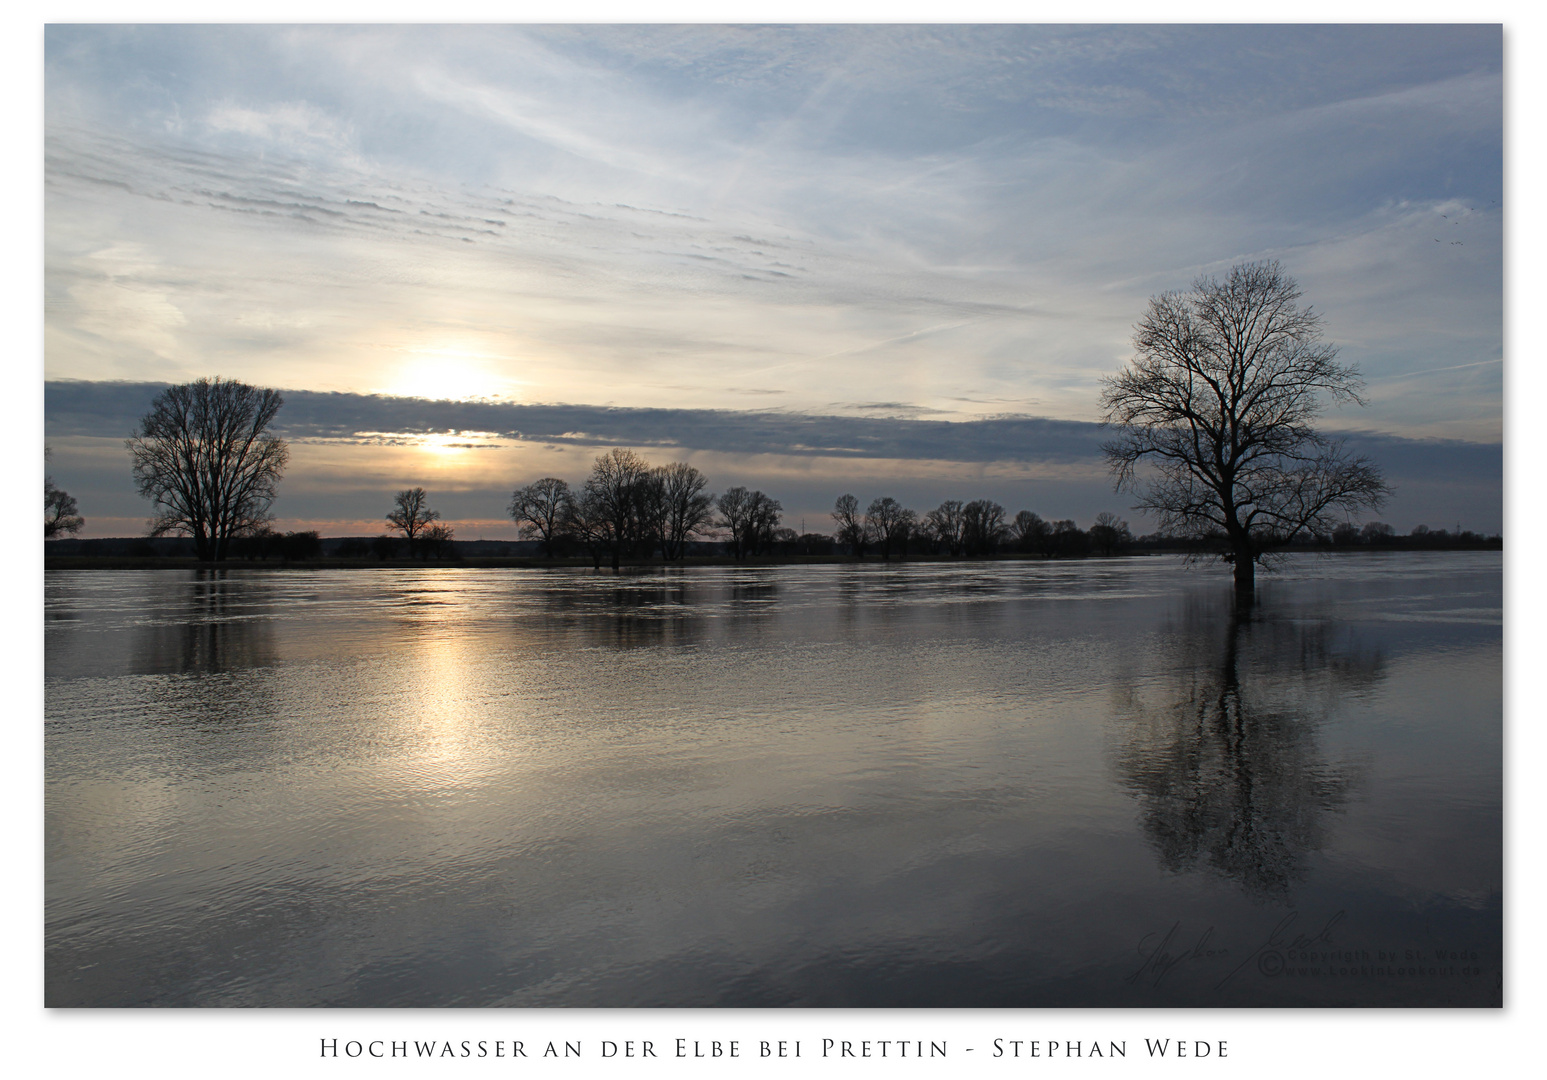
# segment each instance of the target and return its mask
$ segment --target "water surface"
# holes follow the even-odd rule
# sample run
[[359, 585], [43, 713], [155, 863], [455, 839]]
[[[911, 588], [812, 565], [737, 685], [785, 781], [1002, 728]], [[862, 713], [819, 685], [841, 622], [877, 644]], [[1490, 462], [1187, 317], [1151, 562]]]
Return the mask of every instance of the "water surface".
[[484, 570], [50, 572], [46, 577], [46, 1002], [51, 1006], [600, 1006], [1499, 1005], [1502, 985], [1501, 558], [1491, 553], [1292, 558], [1247, 617], [1234, 612], [1224, 574], [1161, 557], [1060, 563], [859, 565], [624, 572]]

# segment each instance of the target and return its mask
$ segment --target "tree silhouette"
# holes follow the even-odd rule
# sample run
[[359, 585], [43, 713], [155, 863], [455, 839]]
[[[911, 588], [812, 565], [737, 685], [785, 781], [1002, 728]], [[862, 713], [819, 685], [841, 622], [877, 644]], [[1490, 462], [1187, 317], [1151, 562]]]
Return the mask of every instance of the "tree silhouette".
[[782, 506], [760, 491], [749, 491], [744, 487], [737, 486], [729, 489], [716, 500], [715, 504], [718, 514], [714, 524], [729, 532], [733, 556], [738, 560], [771, 546], [774, 532], [778, 527]]
[[385, 516], [394, 531], [402, 532], [407, 543], [410, 557], [420, 551], [425, 533], [440, 517], [439, 512], [429, 508], [427, 492], [421, 486], [398, 492], [394, 500], [396, 507]]
[[934, 539], [949, 555], [954, 556], [961, 554], [963, 547], [963, 503], [959, 500], [947, 500], [935, 509], [927, 512], [925, 516], [924, 525]]
[[905, 508], [893, 497], [883, 497], [872, 501], [866, 512], [865, 531], [867, 540], [881, 547], [883, 560], [889, 560], [894, 551], [901, 553], [905, 550], [907, 539], [917, 521], [916, 513]]
[[171, 387], [157, 395], [134, 435], [126, 440], [138, 492], [153, 502], [150, 535], [183, 534], [193, 537], [197, 558], [206, 561], [224, 561], [231, 538], [263, 526], [289, 454], [285, 443], [266, 431], [284, 400], [278, 392], [216, 377]]
[[1199, 277], [1189, 292], [1156, 295], [1134, 331], [1135, 356], [1127, 369], [1104, 381], [1104, 421], [1118, 428], [1119, 436], [1104, 447], [1118, 487], [1138, 495], [1138, 508], [1154, 514], [1162, 529], [1193, 538], [1224, 533], [1238, 593], [1247, 595], [1255, 588], [1255, 565], [1269, 550], [1302, 532], [1327, 533], [1333, 526], [1331, 514], [1379, 505], [1389, 492], [1376, 467], [1310, 427], [1325, 399], [1363, 404], [1357, 370], [1336, 362], [1337, 348], [1323, 343], [1319, 315], [1299, 304], [1300, 289], [1276, 262], [1236, 265], [1224, 281]]
[[962, 507], [962, 547], [967, 555], [990, 555], [996, 552], [1000, 543], [1008, 532], [1008, 527], [1005, 522], [1005, 509], [999, 504], [991, 500], [975, 500]]
[[651, 477], [651, 469], [647, 462], [631, 450], [616, 448], [596, 458], [591, 473], [584, 485], [585, 514], [576, 517], [583, 520], [588, 540], [610, 550], [612, 569], [618, 569], [623, 550], [637, 540], [641, 531], [642, 489]]
[[756, 554], [769, 551], [780, 531], [779, 525], [782, 512], [782, 504], [758, 490], [752, 492], [748, 508], [748, 536], [750, 543], [750, 554]]
[[687, 542], [710, 524], [714, 513], [714, 498], [706, 493], [707, 479], [698, 469], [685, 463], [672, 463], [657, 469], [663, 515], [661, 534], [663, 559], [682, 559], [685, 553]]
[[[51, 476], [45, 475], [45, 539], [55, 538], [62, 533], [78, 534], [84, 524], [84, 518], [79, 515], [75, 498], [55, 486]], [[51, 456], [51, 449], [45, 446], [45, 461]]]
[[860, 513], [858, 500], [853, 494], [845, 494], [836, 500], [834, 509], [831, 514], [837, 526], [837, 542], [848, 546], [854, 556], [863, 556], [866, 536], [865, 527]]
[[519, 526], [520, 535], [525, 538], [538, 537], [545, 556], [552, 558], [557, 540], [562, 534], [572, 509], [573, 495], [566, 481], [552, 477], [545, 477], [513, 492], [508, 512]]
[[437, 521], [424, 529], [419, 539], [420, 546], [423, 556], [427, 560], [431, 557], [442, 559], [450, 557], [453, 553], [454, 530], [442, 522]]
[[1012, 529], [1017, 548], [1024, 553], [1050, 554], [1048, 539], [1051, 535], [1051, 527], [1047, 522], [1034, 512], [1023, 510], [1017, 513], [1012, 525]]
[[1092, 546], [1102, 555], [1111, 556], [1121, 547], [1133, 542], [1133, 538], [1128, 522], [1119, 519], [1114, 513], [1104, 511], [1098, 515], [1088, 533]]

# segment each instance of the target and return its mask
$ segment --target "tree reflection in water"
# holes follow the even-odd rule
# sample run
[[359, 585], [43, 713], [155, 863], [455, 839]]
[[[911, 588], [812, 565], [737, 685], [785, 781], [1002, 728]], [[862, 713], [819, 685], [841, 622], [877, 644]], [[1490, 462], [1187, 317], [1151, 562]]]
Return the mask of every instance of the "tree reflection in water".
[[1383, 676], [1379, 652], [1361, 649], [1348, 630], [1322, 620], [1294, 620], [1263, 610], [1242, 610], [1225, 604], [1192, 606], [1166, 637], [1176, 650], [1158, 697], [1132, 687], [1122, 709], [1129, 726], [1120, 752], [1119, 769], [1124, 785], [1140, 800], [1143, 831], [1166, 869], [1179, 873], [1203, 867], [1235, 881], [1258, 899], [1287, 901], [1292, 887], [1304, 877], [1308, 855], [1324, 846], [1327, 814], [1338, 811], [1356, 788], [1363, 768], [1357, 762], [1329, 762], [1319, 743], [1319, 730], [1345, 696], [1369, 691]]
[[229, 577], [226, 569], [200, 568], [188, 579], [167, 588], [161, 597], [164, 607], [157, 617], [139, 626], [135, 644], [135, 667], [140, 672], [220, 673], [266, 667], [278, 662], [270, 617], [274, 607], [261, 601], [248, 581]]

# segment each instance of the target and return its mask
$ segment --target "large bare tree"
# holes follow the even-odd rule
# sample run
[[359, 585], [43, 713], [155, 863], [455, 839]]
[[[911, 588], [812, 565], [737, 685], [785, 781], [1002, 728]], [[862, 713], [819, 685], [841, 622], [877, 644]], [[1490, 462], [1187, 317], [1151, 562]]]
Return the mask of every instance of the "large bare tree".
[[573, 495], [566, 481], [560, 478], [546, 477], [514, 491], [508, 512], [520, 527], [520, 536], [538, 538], [547, 557], [553, 557], [556, 542], [564, 531], [572, 509]]
[[1023, 510], [1018, 512], [1011, 527], [1019, 550], [1025, 553], [1051, 554], [1047, 542], [1053, 530], [1047, 522], [1034, 512]]
[[134, 435], [125, 442], [132, 458], [135, 483], [140, 494], [152, 501], [151, 535], [182, 534], [193, 537], [197, 558], [207, 561], [224, 561], [231, 538], [264, 525], [288, 456], [287, 444], [267, 431], [283, 401], [279, 392], [217, 377], [170, 387], [158, 395]]
[[901, 554], [905, 552], [907, 540], [917, 523], [917, 516], [915, 512], [902, 506], [897, 500], [891, 497], [874, 499], [867, 509], [865, 520], [866, 537], [869, 542], [880, 546], [883, 560], [889, 560], [894, 549]]
[[957, 556], [962, 552], [963, 532], [963, 503], [959, 500], [946, 500], [940, 506], [924, 515], [926, 527], [939, 545], [944, 548], [948, 555]]
[[729, 533], [733, 558], [739, 561], [751, 545], [752, 519], [753, 515], [752, 492], [742, 486], [734, 486], [715, 499], [715, 507], [718, 513], [712, 524]]
[[714, 499], [706, 493], [707, 479], [698, 469], [686, 463], [676, 462], [656, 469], [664, 510], [664, 526], [662, 530], [663, 559], [680, 559], [684, 557], [687, 541], [707, 528], [714, 517]]
[[1135, 355], [1127, 368], [1104, 382], [1104, 421], [1118, 429], [1118, 436], [1103, 447], [1119, 488], [1136, 494], [1139, 509], [1155, 515], [1163, 529], [1186, 536], [1224, 535], [1238, 593], [1248, 596], [1254, 588], [1256, 563], [1268, 552], [1302, 532], [1329, 533], [1337, 514], [1380, 505], [1389, 491], [1376, 467], [1310, 426], [1327, 401], [1364, 404], [1357, 369], [1337, 362], [1337, 348], [1323, 342], [1319, 315], [1301, 303], [1299, 286], [1275, 261], [1235, 265], [1223, 281], [1201, 276], [1188, 292], [1157, 295], [1134, 330]]
[[645, 487], [651, 476], [651, 469], [648, 463], [631, 449], [615, 448], [596, 459], [584, 486], [584, 496], [588, 512], [584, 515], [598, 541], [610, 549], [612, 568], [618, 569], [622, 552], [636, 542], [641, 532], [641, 510]]
[[782, 510], [781, 504], [760, 491], [748, 491], [745, 487], [737, 486], [729, 489], [715, 500], [715, 506], [719, 513], [713, 524], [729, 532], [733, 557], [738, 560], [768, 549], [772, 544], [774, 531], [778, 528]]
[[966, 504], [961, 511], [962, 528], [961, 533], [963, 550], [969, 555], [992, 555], [1009, 531], [1005, 521], [1005, 508], [993, 500], [979, 499]]

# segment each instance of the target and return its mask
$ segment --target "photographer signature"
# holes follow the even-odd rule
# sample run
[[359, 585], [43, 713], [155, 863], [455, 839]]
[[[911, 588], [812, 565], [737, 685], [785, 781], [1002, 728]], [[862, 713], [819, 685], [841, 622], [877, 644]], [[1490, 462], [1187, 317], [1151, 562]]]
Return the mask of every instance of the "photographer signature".
[[[1151, 933], [1140, 940], [1137, 950], [1144, 961], [1123, 980], [1128, 983], [1143, 982], [1157, 987], [1170, 973], [1186, 963], [1232, 955], [1230, 949], [1211, 945], [1216, 927], [1210, 926], [1190, 945], [1181, 940], [1181, 922], [1177, 921], [1165, 934]], [[1215, 986], [1219, 990], [1243, 970], [1254, 962], [1263, 975], [1276, 976], [1284, 969], [1286, 952], [1300, 951], [1333, 944], [1332, 931], [1345, 919], [1346, 911], [1338, 910], [1317, 930], [1308, 934], [1297, 927], [1299, 912], [1291, 912], [1275, 925], [1262, 943], [1255, 948]]]
[[1308, 936], [1302, 933], [1291, 934], [1298, 917], [1298, 912], [1291, 912], [1274, 927], [1266, 941], [1251, 953], [1217, 985], [1215, 989], [1220, 989], [1245, 967], [1255, 961], [1260, 972], [1265, 975], [1271, 976], [1280, 974], [1285, 966], [1284, 952], [1309, 949], [1316, 946], [1332, 944], [1331, 931], [1345, 918], [1346, 912], [1339, 909], [1315, 934]]
[[1209, 926], [1191, 947], [1185, 947], [1176, 952], [1172, 951], [1174, 941], [1179, 933], [1181, 924], [1178, 920], [1157, 943], [1151, 944], [1158, 934], [1152, 933], [1142, 938], [1137, 949], [1144, 961], [1139, 968], [1125, 978], [1125, 982], [1136, 982], [1142, 978], [1152, 986], [1157, 986], [1171, 971], [1184, 962], [1211, 958], [1228, 954], [1228, 950], [1209, 948], [1209, 942], [1214, 932], [1214, 926]]

